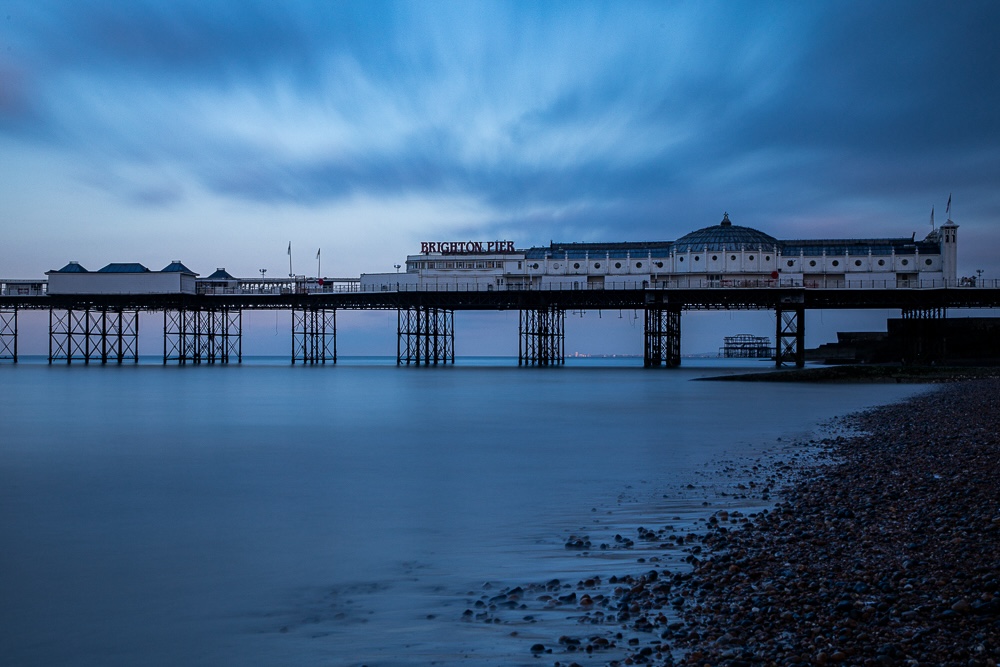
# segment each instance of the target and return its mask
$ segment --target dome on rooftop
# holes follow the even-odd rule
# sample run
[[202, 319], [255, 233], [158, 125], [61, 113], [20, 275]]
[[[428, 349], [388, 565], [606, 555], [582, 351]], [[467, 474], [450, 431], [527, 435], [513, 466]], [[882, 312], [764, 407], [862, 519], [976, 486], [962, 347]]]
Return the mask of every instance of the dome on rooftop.
[[735, 225], [730, 220], [726, 212], [723, 219], [719, 224], [694, 231], [683, 236], [675, 241], [673, 247], [675, 252], [704, 251], [704, 250], [715, 251], [765, 248], [770, 249], [778, 245], [777, 239], [756, 229]]

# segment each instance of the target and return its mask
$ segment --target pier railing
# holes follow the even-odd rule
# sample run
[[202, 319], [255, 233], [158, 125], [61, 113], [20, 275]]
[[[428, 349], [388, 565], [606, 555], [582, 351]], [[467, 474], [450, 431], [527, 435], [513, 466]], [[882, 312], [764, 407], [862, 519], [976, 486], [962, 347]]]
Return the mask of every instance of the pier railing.
[[903, 290], [953, 288], [1000, 288], [1000, 280], [954, 281], [936, 280], [849, 280], [830, 278], [804, 279], [746, 279], [734, 278], [721, 280], [687, 279], [621, 281], [593, 284], [574, 281], [546, 281], [500, 284], [484, 281], [457, 282], [447, 281], [416, 283], [390, 282], [357, 285], [357, 290], [361, 292], [463, 292], [508, 291], [622, 291], [658, 289], [749, 289], [772, 288], [837, 289], [898, 289]]
[[[445, 280], [434, 282], [425, 279], [423, 283], [397, 282], [363, 283], [357, 278], [316, 279], [312, 278], [253, 280], [236, 280], [225, 283], [197, 282], [196, 294], [208, 296], [314, 294], [345, 294], [387, 292], [491, 292], [548, 291], [680, 289], [756, 289], [772, 287], [833, 290], [885, 289], [900, 290], [954, 288], [969, 289], [995, 289], [1000, 287], [1000, 279], [961, 278], [957, 280], [854, 280], [828, 277], [815, 279], [783, 278], [729, 278], [717, 280], [674, 278], [667, 280], [625, 280], [594, 284], [568, 280], [555, 280], [497, 283], [493, 281], [479, 280], [460, 282]], [[44, 280], [0, 279], [0, 296], [19, 297], [47, 296], [49, 283]]]
[[[795, 288], [825, 290], [858, 290], [869, 289], [912, 290], [949, 288], [972, 289], [995, 289], [1000, 287], [1000, 280], [967, 278], [955, 280], [860, 279], [856, 280], [828, 277], [784, 279], [730, 278], [718, 280], [673, 278], [668, 280], [653, 280], [611, 281], [597, 285], [578, 281], [520, 281], [498, 284], [494, 280], [477, 280], [461, 282], [445, 280], [417, 283], [402, 281], [363, 283], [358, 279], [268, 279], [236, 280], [225, 284], [202, 282], [197, 283], [196, 293], [205, 296], [323, 294], [402, 292], [581, 291], [615, 291], [687, 289], [732, 290], [770, 288]], [[48, 295], [48, 285], [46, 280], [0, 279], [0, 297], [35, 297]]]

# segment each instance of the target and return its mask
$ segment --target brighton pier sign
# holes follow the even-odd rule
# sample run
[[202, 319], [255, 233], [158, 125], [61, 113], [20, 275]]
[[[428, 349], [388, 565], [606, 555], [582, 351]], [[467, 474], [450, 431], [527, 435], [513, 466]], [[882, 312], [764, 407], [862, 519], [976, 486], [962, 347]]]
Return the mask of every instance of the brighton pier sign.
[[463, 254], [474, 254], [507, 253], [515, 252], [514, 243], [506, 240], [498, 240], [494, 241], [434, 242], [421, 242], [421, 254], [439, 253], [452, 255]]

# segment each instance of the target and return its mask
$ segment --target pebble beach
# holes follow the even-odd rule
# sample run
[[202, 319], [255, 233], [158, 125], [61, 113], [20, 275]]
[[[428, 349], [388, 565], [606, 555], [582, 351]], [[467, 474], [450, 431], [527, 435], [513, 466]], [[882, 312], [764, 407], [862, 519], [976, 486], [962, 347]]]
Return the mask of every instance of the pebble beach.
[[[1000, 662], [1000, 380], [983, 371], [977, 380], [964, 371], [959, 376], [933, 378], [941, 384], [911, 398], [838, 419], [823, 440], [800, 444], [812, 452], [753, 468], [767, 486], [758, 485], [753, 497], [774, 502], [768, 508], [745, 513], [733, 508], [714, 511], [700, 532], [679, 532], [672, 526], [639, 529], [638, 539], [659, 542], [659, 548], [682, 548], [687, 567], [641, 558], [652, 570], [610, 578], [608, 596], [586, 596], [588, 606], [599, 602], [617, 632], [560, 637], [557, 644], [531, 646], [536, 658], [554, 658], [554, 667], [578, 667], [591, 664], [721, 667], [834, 665], [883, 666], [992, 666]], [[583, 592], [594, 585], [584, 580], [575, 586]]]
[[698, 665], [996, 665], [1000, 657], [1000, 505], [1000, 379], [948, 383], [906, 401], [848, 417], [842, 425], [852, 431], [824, 442], [824, 462], [806, 472], [789, 488], [779, 490], [773, 509], [744, 515], [720, 511], [710, 519], [707, 531], [690, 547], [689, 572], [652, 571], [620, 581], [617, 605], [630, 646], [628, 654], [607, 664]]

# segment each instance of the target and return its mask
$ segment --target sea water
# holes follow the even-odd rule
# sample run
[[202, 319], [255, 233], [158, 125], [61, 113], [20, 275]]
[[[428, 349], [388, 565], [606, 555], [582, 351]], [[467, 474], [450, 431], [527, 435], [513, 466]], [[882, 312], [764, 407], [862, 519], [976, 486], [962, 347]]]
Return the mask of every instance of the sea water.
[[[615, 534], [635, 538], [636, 526], [696, 525], [712, 511], [738, 500], [712, 492], [713, 474], [814, 438], [823, 420], [913, 394], [914, 386], [786, 384], [694, 381], [702, 376], [768, 368], [765, 363], [686, 359], [681, 369], [643, 371], [640, 359], [571, 359], [561, 368], [518, 368], [511, 359], [459, 359], [455, 367], [397, 368], [390, 359], [343, 359], [334, 366], [289, 366], [285, 360], [249, 359], [240, 365], [52, 365], [30, 360], [0, 367], [0, 652], [6, 665], [308, 665], [539, 664], [527, 649], [535, 642], [553, 646], [563, 634], [591, 635], [619, 631], [615, 623], [579, 629], [579, 611], [535, 603], [478, 618], [476, 602], [506, 587], [648, 571], [652, 550], [619, 549]], [[568, 539], [585, 534], [593, 549], [566, 549]]]

